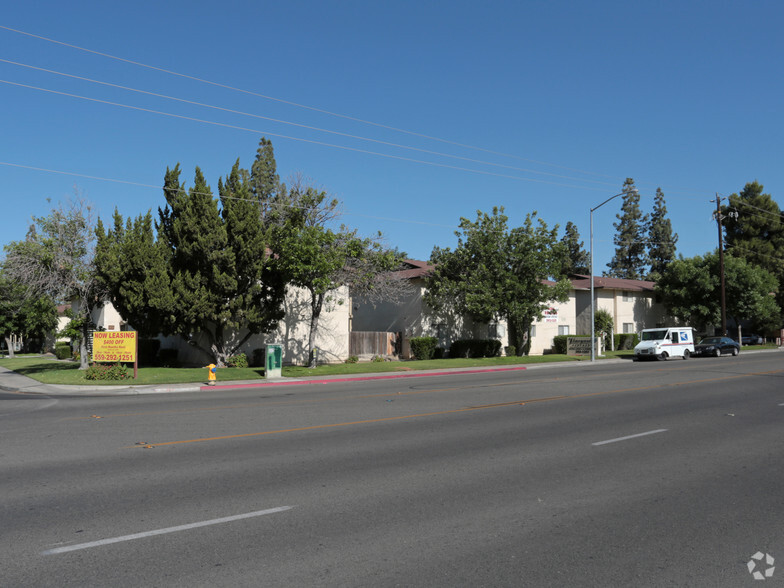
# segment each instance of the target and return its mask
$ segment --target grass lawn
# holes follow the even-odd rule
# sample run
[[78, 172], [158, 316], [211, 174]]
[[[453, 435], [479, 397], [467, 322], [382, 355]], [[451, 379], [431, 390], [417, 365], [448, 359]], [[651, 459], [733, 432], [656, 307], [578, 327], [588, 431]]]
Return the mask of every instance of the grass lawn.
[[[157, 385], [184, 383], [207, 383], [207, 368], [170, 368], [146, 367], [138, 368], [138, 380], [110, 381], [89, 381], [84, 378], [84, 372], [78, 369], [78, 363], [67, 360], [63, 361], [37, 356], [25, 356], [12, 359], [0, 359], [0, 366], [32, 378], [44, 384], [61, 385]], [[312, 369], [299, 366], [283, 366], [282, 377], [315, 377], [333, 375], [350, 375], [414, 371], [419, 370], [442, 370], [473, 367], [478, 368], [557, 362], [590, 361], [590, 356], [572, 356], [552, 354], [539, 356], [515, 357], [437, 359], [421, 361], [399, 361], [348, 363], [321, 365]], [[222, 368], [217, 371], [217, 383], [244, 380], [259, 380], [264, 378], [264, 368]], [[633, 359], [633, 350], [607, 351], [600, 359]], [[776, 348], [775, 344], [758, 346], [743, 346], [743, 352]]]
[[[77, 362], [66, 360], [62, 361], [38, 356], [9, 359], [0, 359], [0, 365], [21, 375], [27, 376], [45, 384], [62, 385], [152, 385], [207, 382], [207, 368], [173, 368], [143, 367], [138, 369], [138, 379], [133, 379], [118, 381], [103, 381], [86, 380]], [[263, 368], [226, 368], [218, 370], [218, 381], [263, 379]], [[129, 370], [132, 377], [133, 370], [132, 365]]]
[[[138, 369], [138, 380], [102, 381], [86, 380], [77, 363], [69, 360], [62, 361], [38, 356], [0, 359], [0, 366], [9, 369], [45, 384], [61, 385], [157, 385], [183, 383], [198, 383], [207, 381], [207, 368], [174, 368], [142, 367]], [[480, 368], [498, 366], [570, 361], [584, 361], [589, 358], [580, 358], [554, 354], [544, 356], [446, 359], [415, 361], [364, 362], [321, 365], [313, 369], [297, 366], [283, 366], [282, 377], [314, 377], [330, 375], [352, 375], [372, 373], [405, 372], [415, 370], [441, 370], [470, 367]], [[217, 371], [217, 382], [264, 379], [264, 368], [222, 368]]]

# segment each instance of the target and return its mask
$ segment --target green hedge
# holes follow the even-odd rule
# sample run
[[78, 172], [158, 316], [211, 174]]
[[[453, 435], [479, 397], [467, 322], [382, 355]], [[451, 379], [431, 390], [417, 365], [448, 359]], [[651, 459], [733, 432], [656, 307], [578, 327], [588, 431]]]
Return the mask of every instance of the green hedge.
[[635, 333], [625, 333], [621, 334], [615, 334], [614, 336], [615, 350], [629, 350], [633, 349], [639, 342], [639, 336]]
[[72, 355], [70, 344], [66, 342], [57, 342], [55, 345], [55, 354], [57, 358], [62, 360], [67, 359], [71, 359]]
[[459, 340], [452, 343], [449, 350], [449, 358], [470, 358], [493, 357], [500, 356], [501, 342], [495, 339], [480, 339], [478, 340]]
[[433, 358], [437, 343], [437, 337], [417, 337], [409, 339], [411, 351], [415, 359], [420, 360], [428, 360]]

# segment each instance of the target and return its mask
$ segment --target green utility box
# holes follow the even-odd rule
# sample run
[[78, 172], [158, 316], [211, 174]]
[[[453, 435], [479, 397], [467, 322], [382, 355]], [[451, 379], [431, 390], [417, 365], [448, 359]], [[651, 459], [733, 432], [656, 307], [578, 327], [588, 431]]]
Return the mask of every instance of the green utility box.
[[266, 347], [265, 378], [278, 378], [282, 377], [282, 364], [283, 348], [282, 344], [268, 344]]

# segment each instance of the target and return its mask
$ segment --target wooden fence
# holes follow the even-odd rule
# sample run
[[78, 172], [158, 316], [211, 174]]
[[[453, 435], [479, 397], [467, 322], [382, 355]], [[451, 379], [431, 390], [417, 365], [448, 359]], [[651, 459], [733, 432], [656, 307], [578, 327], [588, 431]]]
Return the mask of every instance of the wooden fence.
[[403, 340], [400, 334], [391, 332], [377, 332], [353, 331], [350, 334], [349, 349], [349, 354], [359, 356], [390, 356], [399, 355], [400, 350], [398, 342]]

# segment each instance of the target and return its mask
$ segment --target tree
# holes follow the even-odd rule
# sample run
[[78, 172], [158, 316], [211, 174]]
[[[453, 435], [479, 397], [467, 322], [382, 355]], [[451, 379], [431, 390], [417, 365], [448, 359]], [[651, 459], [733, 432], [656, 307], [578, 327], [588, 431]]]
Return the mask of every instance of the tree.
[[605, 342], [605, 347], [610, 348], [613, 346], [610, 337], [613, 331], [614, 323], [612, 314], [608, 311], [604, 309], [597, 309], [594, 314], [594, 329], [596, 333], [602, 337]]
[[648, 254], [650, 265], [650, 269], [647, 276], [649, 280], [656, 281], [663, 273], [669, 263], [675, 259], [676, 245], [679, 236], [673, 233], [670, 219], [666, 217], [667, 211], [663, 193], [661, 188], [657, 188], [654, 200], [654, 207], [645, 231], [648, 236], [649, 247]]
[[26, 288], [6, 275], [0, 267], [0, 336], [5, 340], [9, 356], [14, 358], [14, 339], [44, 338], [55, 330], [58, 324], [57, 307], [49, 296], [30, 296]]
[[297, 176], [292, 182], [292, 186], [277, 202], [282, 205], [275, 208], [272, 217], [274, 221], [272, 248], [278, 265], [285, 275], [288, 282], [308, 292], [310, 309], [308, 345], [308, 367], [316, 367], [315, 344], [322, 312], [332, 304], [344, 302], [336, 296], [336, 289], [347, 285], [354, 295], [363, 296], [372, 300], [374, 296], [390, 297], [394, 292], [390, 272], [400, 264], [395, 253], [384, 248], [379, 235], [375, 238], [361, 238], [356, 232], [343, 226], [334, 231], [325, 225], [338, 217], [339, 201], [329, 198], [325, 191], [316, 189]]
[[[254, 334], [273, 331], [283, 317], [284, 279], [267, 250], [265, 233], [257, 202], [253, 200], [247, 174], [240, 170], [238, 159], [224, 183], [219, 181], [220, 209], [200, 169], [196, 168], [194, 185], [187, 193], [179, 181], [179, 165], [166, 172], [164, 189], [167, 205], [159, 214], [158, 234], [165, 246], [173, 303], [163, 327], [187, 338], [221, 365]], [[202, 332], [208, 339], [207, 347], [191, 336]]]
[[755, 181], [746, 184], [743, 190], [738, 194], [732, 194], [729, 198], [729, 204], [722, 207], [723, 225], [725, 230], [727, 250], [735, 257], [743, 258], [751, 263], [767, 270], [776, 276], [778, 282], [777, 293], [777, 300], [780, 308], [784, 309], [784, 218], [778, 205], [769, 194], [763, 193], [763, 186]]
[[278, 176], [274, 151], [271, 141], [262, 136], [259, 143], [255, 160], [251, 167], [250, 176], [250, 189], [260, 208], [261, 217], [265, 222], [269, 215], [279, 210], [279, 200], [286, 192], [285, 186], [281, 184]]
[[561, 275], [568, 276], [574, 274], [588, 274], [590, 270], [589, 267], [589, 255], [584, 249], [584, 243], [580, 240], [580, 236], [577, 228], [575, 224], [570, 221], [566, 223], [565, 233], [561, 241], [566, 250], [565, 262], [561, 271]]
[[122, 217], [115, 208], [113, 227], [105, 231], [100, 219], [96, 231], [97, 240], [96, 255], [96, 271], [115, 307], [123, 318], [144, 337], [153, 337], [159, 333], [170, 334], [173, 330], [172, 312], [175, 306], [168, 263], [168, 254], [163, 242], [155, 237], [151, 212], [136, 217], [133, 221], [129, 218], [124, 225]]
[[6, 258], [5, 267], [9, 276], [27, 287], [31, 295], [38, 296], [47, 295], [55, 300], [72, 300], [77, 302], [78, 317], [81, 321], [80, 355], [81, 361], [80, 369], [88, 369], [87, 341], [92, 324], [91, 313], [94, 307], [105, 299], [105, 292], [96, 274], [94, 264], [95, 228], [91, 206], [84, 200], [74, 200], [54, 208], [48, 216], [36, 217], [24, 241], [13, 242], [6, 246]]
[[542, 219], [536, 219], [536, 212], [527, 215], [524, 225], [510, 230], [502, 208], [495, 207], [491, 215], [478, 211], [476, 222], [461, 217], [457, 233], [458, 243], [454, 250], [435, 247], [429, 260], [436, 268], [426, 280], [425, 302], [435, 310], [451, 309], [478, 322], [488, 323], [493, 320], [507, 320], [511, 343], [521, 355], [527, 352], [531, 324], [540, 317], [552, 301], [566, 301], [570, 284], [565, 279], [552, 286], [544, 281], [560, 274], [563, 265], [565, 253], [563, 246], [557, 239], [557, 226], [550, 231]]
[[639, 280], [646, 274], [645, 269], [648, 263], [646, 252], [645, 227], [649, 217], [641, 213], [639, 205], [640, 195], [635, 186], [633, 178], [627, 178], [623, 184], [622, 213], [615, 215], [619, 222], [612, 224], [617, 232], [614, 238], [616, 249], [614, 257], [608, 265], [610, 269], [607, 275], [618, 278]]
[[[679, 320], [703, 330], [720, 323], [720, 281], [718, 252], [686, 259], [681, 258], [669, 264], [655, 288], [656, 293], [669, 313]], [[775, 276], [763, 269], [750, 264], [746, 260], [725, 254], [726, 307], [728, 315], [738, 323], [747, 319], [756, 330], [766, 331], [779, 323], [781, 314], [772, 295], [776, 287]]]

